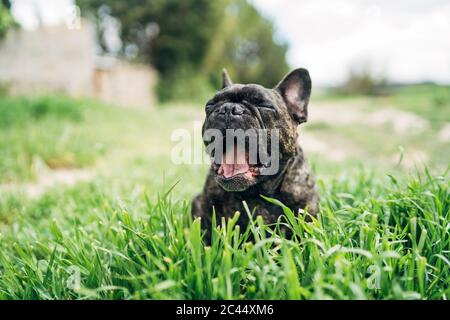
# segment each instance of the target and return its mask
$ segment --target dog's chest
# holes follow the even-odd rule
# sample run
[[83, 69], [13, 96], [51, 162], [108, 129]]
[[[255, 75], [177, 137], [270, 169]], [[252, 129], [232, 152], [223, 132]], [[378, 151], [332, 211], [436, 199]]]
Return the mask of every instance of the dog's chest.
[[[222, 195], [222, 197], [214, 199], [212, 204], [215, 208], [217, 217], [224, 217], [231, 218], [238, 210], [240, 213], [240, 217], [239, 222], [248, 223], [249, 213], [253, 217], [260, 215], [266, 223], [275, 223], [279, 216], [283, 214], [282, 209], [279, 207], [270, 203], [259, 196], [249, 197], [245, 197], [240, 193], [234, 193], [230, 192]], [[247, 208], [243, 205], [245, 200]]]

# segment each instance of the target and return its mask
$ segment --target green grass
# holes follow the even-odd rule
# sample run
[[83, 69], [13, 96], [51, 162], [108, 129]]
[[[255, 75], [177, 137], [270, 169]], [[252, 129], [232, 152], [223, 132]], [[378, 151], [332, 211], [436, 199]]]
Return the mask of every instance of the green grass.
[[[397, 158], [400, 149], [405, 151], [407, 159], [409, 154], [423, 153], [427, 159], [427, 165], [445, 170], [449, 163], [450, 153], [450, 143], [439, 138], [439, 134], [443, 127], [450, 123], [450, 85], [418, 84], [406, 86], [393, 86], [387, 91], [386, 95], [376, 96], [350, 95], [338, 94], [332, 91], [326, 91], [312, 98], [311, 108], [318, 104], [323, 103], [336, 107], [336, 112], [343, 110], [348, 105], [366, 113], [375, 112], [385, 109], [394, 110], [399, 110], [421, 117], [425, 122], [425, 128], [419, 131], [409, 130], [402, 132], [395, 132], [391, 125], [385, 125], [378, 128], [372, 128], [360, 123], [352, 123], [352, 125], [339, 127], [319, 122], [306, 123], [307, 128], [321, 136], [325, 141], [333, 139], [347, 142], [354, 150], [352, 155], [365, 163], [376, 162], [375, 167], [380, 167], [390, 160]], [[340, 145], [339, 141], [335, 145]]]
[[92, 145], [91, 131], [85, 130], [85, 117], [92, 118], [92, 113], [99, 112], [100, 107], [95, 105], [91, 108], [81, 102], [60, 96], [56, 96], [29, 98], [23, 98], [0, 96], [0, 182], [10, 182], [24, 180], [31, 180], [36, 176], [35, 168], [36, 162], [40, 161], [51, 168], [69, 168], [86, 166], [91, 164], [95, 161], [96, 157], [104, 152], [104, 145], [100, 143]]
[[375, 96], [353, 95], [340, 94], [332, 91], [326, 91], [314, 98], [318, 101], [345, 101], [354, 100], [359, 101], [363, 104], [368, 104], [377, 109], [386, 106], [390, 107], [394, 106], [409, 112], [413, 112], [430, 121], [433, 126], [439, 126], [443, 123], [450, 121], [450, 86], [446, 85], [424, 84], [418, 84], [406, 86], [394, 86], [389, 88], [385, 95]]
[[[179, 127], [193, 131], [193, 121], [202, 121], [202, 106], [168, 105], [149, 111], [105, 106], [94, 102], [61, 97], [25, 98], [0, 97], [0, 155], [0, 182], [20, 184], [24, 181], [33, 182], [34, 175], [33, 158], [41, 160], [50, 168], [90, 167], [94, 172], [93, 180], [68, 187], [54, 185], [38, 198], [30, 198], [22, 188], [0, 193], [0, 299], [161, 299], [165, 298], [210, 299], [448, 299], [450, 283], [450, 210], [449, 180], [445, 157], [430, 162], [430, 170], [412, 170], [378, 159], [377, 155], [391, 157], [396, 144], [427, 151], [424, 140], [433, 138], [434, 130], [427, 131], [418, 139], [360, 127], [340, 128], [329, 125], [312, 124], [310, 131], [319, 138], [333, 137], [333, 144], [341, 148], [340, 140], [347, 139], [362, 151], [341, 162], [317, 154], [309, 155], [318, 179], [321, 197], [321, 215], [310, 224], [284, 207], [285, 215], [277, 225], [267, 226], [257, 217], [247, 231], [235, 229], [235, 220], [219, 221], [210, 246], [204, 246], [199, 221], [190, 217], [190, 199], [201, 190], [207, 169], [206, 165], [174, 165], [171, 161], [171, 132]], [[279, 230], [285, 224], [292, 230], [294, 237], [287, 240]], [[436, 143], [436, 150], [446, 145]], [[375, 140], [385, 142], [377, 147]]]
[[[307, 223], [284, 206], [285, 215], [276, 226], [266, 226], [258, 217], [247, 231], [235, 227], [236, 219], [221, 222], [213, 234], [211, 246], [203, 245], [199, 220], [190, 220], [187, 201], [175, 201], [163, 189], [158, 196], [143, 192], [132, 195], [127, 186], [114, 190], [101, 183], [84, 184], [70, 190], [51, 193], [36, 202], [18, 204], [16, 199], [2, 201], [2, 211], [17, 210], [13, 226], [2, 233], [0, 245], [0, 299], [160, 299], [164, 298], [205, 299], [447, 299], [450, 292], [450, 210], [448, 177], [415, 176], [402, 183], [392, 177], [378, 178], [362, 172], [353, 178], [334, 179], [321, 183], [322, 205], [320, 219]], [[283, 224], [288, 226], [295, 236], [287, 240], [277, 229]], [[250, 234], [256, 239], [254, 243], [247, 241]]]
[[433, 123], [441, 123], [450, 121], [450, 86], [445, 86], [433, 85], [420, 85], [401, 87], [394, 91], [392, 97], [387, 97], [386, 100], [394, 105], [399, 106], [408, 111], [416, 113], [421, 116], [428, 119]]

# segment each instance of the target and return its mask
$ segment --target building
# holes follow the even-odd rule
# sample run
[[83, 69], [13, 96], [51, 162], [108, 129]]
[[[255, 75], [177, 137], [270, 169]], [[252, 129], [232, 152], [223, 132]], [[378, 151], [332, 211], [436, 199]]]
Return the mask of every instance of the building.
[[156, 72], [147, 65], [136, 64], [110, 57], [102, 57], [96, 56], [96, 45], [94, 28], [84, 20], [80, 28], [70, 29], [65, 26], [49, 26], [30, 31], [21, 29], [12, 29], [0, 43], [0, 85], [7, 88], [13, 94], [28, 94], [52, 92], [60, 92], [77, 97], [93, 97], [108, 103], [134, 107], [151, 107], [155, 104], [154, 89], [156, 82]]

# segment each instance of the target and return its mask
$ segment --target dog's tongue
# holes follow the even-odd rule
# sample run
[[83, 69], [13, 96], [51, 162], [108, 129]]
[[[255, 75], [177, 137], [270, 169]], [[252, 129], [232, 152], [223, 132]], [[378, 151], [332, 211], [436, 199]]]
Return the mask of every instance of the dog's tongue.
[[223, 169], [223, 174], [225, 178], [229, 178], [239, 174], [248, 172], [250, 168], [247, 162], [246, 157], [245, 151], [238, 150], [235, 147], [234, 154], [234, 159], [227, 159], [227, 156], [224, 152], [223, 157], [223, 162], [219, 170], [222, 171]]

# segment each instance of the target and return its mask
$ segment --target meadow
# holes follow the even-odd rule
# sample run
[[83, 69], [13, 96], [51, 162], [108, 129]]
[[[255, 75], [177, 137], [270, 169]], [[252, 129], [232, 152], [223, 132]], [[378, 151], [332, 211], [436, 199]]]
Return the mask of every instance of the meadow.
[[[61, 96], [27, 97], [0, 96], [0, 299], [448, 299], [450, 292], [450, 222], [449, 169], [450, 143], [445, 131], [450, 121], [450, 88], [427, 85], [417, 87], [398, 88], [388, 96], [376, 97], [322, 95], [312, 99], [310, 122], [300, 129], [300, 141], [306, 150], [317, 178], [321, 196], [321, 215], [309, 223], [274, 199], [266, 198], [282, 207], [285, 213], [276, 225], [268, 226], [256, 216], [247, 231], [234, 227], [238, 215], [253, 215], [252, 208], [236, 214], [234, 220], [218, 221], [210, 246], [204, 246], [199, 220], [191, 220], [190, 199], [201, 190], [208, 165], [173, 164], [171, 160], [173, 130], [183, 128], [193, 131], [194, 122], [203, 120], [203, 105], [188, 103], [171, 103], [144, 110], [105, 105], [86, 99], [78, 100]], [[280, 229], [281, 225], [291, 228], [294, 237], [286, 239]], [[62, 179], [51, 179], [63, 171]]]

